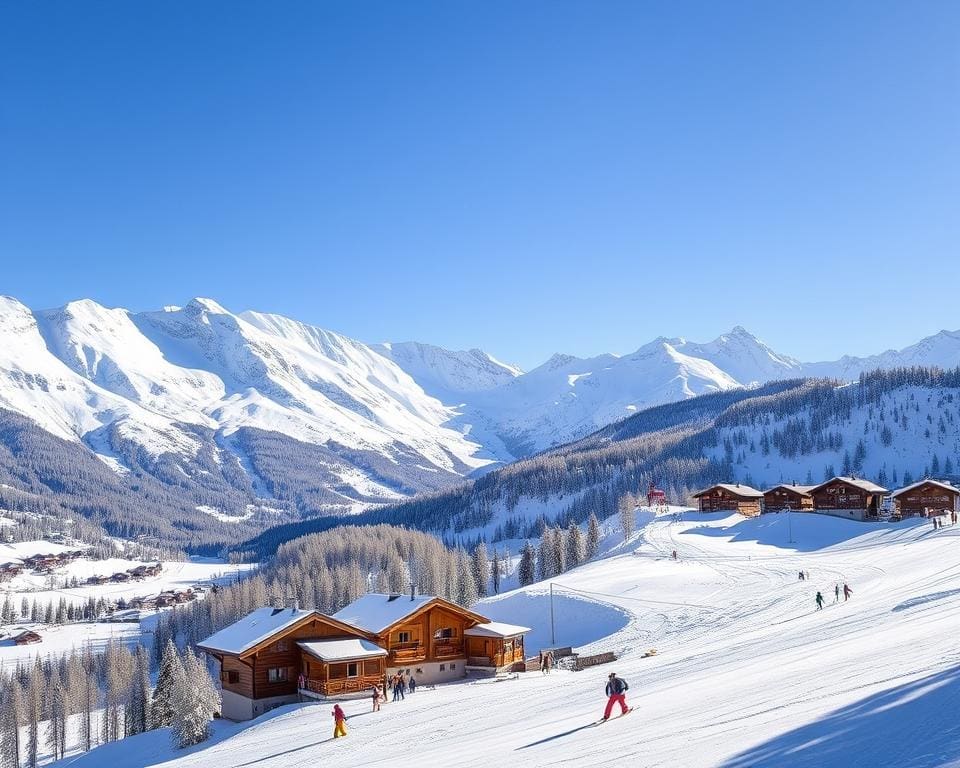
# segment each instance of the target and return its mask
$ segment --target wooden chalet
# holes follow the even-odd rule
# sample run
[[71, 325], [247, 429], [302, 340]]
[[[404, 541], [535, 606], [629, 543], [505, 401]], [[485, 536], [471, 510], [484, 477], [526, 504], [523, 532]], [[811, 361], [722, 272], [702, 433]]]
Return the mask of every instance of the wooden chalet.
[[814, 511], [813, 497], [810, 492], [816, 486], [808, 485], [782, 484], [773, 487], [763, 492], [763, 512], [776, 512], [789, 510], [800, 511]]
[[524, 634], [531, 631], [530, 628], [497, 622], [489, 622], [476, 625], [465, 630], [466, 646], [469, 667], [491, 669], [498, 671], [513, 671], [517, 669], [525, 669]]
[[814, 502], [814, 512], [863, 521], [878, 518], [884, 495], [889, 491], [870, 481], [853, 477], [839, 476], [813, 487], [810, 491]]
[[926, 517], [932, 514], [942, 514], [951, 512], [957, 509], [960, 496], [960, 489], [946, 482], [926, 479], [897, 490], [891, 494], [894, 504], [894, 515], [900, 517], [922, 516]]
[[17, 635], [13, 639], [14, 643], [19, 646], [37, 644], [42, 642], [42, 638], [41, 635], [34, 631], [24, 631]]
[[[296, 701], [301, 689], [327, 695], [366, 691], [385, 682], [385, 650], [375, 656], [369, 656], [365, 647], [351, 645], [346, 641], [370, 640], [367, 633], [319, 612], [289, 608], [260, 608], [197, 645], [219, 661], [223, 716], [235, 720], [251, 719], [277, 706]], [[330, 640], [345, 641], [335, 649], [324, 643]], [[357, 657], [349, 657], [351, 647], [358, 653]], [[306, 652], [300, 643], [308, 644]]]
[[748, 517], [758, 516], [762, 509], [761, 504], [764, 494], [757, 490], [743, 484], [717, 484], [692, 495], [698, 500], [700, 512], [736, 512]]
[[464, 633], [468, 628], [489, 622], [486, 618], [439, 597], [371, 593], [363, 596], [335, 614], [334, 617], [370, 633], [380, 646], [388, 650], [387, 673], [403, 672], [414, 676], [418, 683], [437, 683], [462, 677], [466, 674], [467, 658]]
[[375, 684], [385, 685], [387, 676], [401, 671], [414, 676], [419, 684], [450, 680], [465, 676], [468, 664], [492, 670], [508, 668], [524, 659], [523, 635], [529, 628], [489, 622], [486, 618], [439, 597], [367, 594], [332, 616], [293, 608], [261, 608], [197, 645], [219, 662], [224, 716], [238, 721], [253, 718], [279, 705], [296, 701], [298, 696], [333, 697], [368, 694]]

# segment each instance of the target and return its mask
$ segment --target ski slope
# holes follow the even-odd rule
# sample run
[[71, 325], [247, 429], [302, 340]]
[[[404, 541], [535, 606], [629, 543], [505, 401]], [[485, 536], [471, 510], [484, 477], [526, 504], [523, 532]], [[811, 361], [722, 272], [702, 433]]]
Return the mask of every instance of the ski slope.
[[[250, 724], [217, 723], [213, 740], [187, 753], [171, 750], [162, 731], [106, 746], [68, 763], [78, 766], [209, 768], [305, 768], [317, 765], [347, 766], [440, 765], [588, 766], [597, 765], [741, 768], [767, 766], [810, 768], [960, 766], [960, 652], [955, 641], [960, 625], [960, 526], [935, 531], [927, 520], [875, 526], [814, 515], [771, 515], [756, 520], [688, 512], [681, 522], [658, 518], [600, 559], [555, 579], [557, 644], [578, 636], [585, 651], [613, 650], [622, 655], [618, 662], [580, 672], [526, 673], [516, 680], [463, 682], [419, 691], [374, 715], [367, 700], [347, 702], [349, 737], [333, 742], [329, 704], [307, 704], [283, 708]], [[512, 620], [522, 611], [537, 621], [536, 638], [545, 639], [546, 584], [537, 584], [484, 602], [477, 609], [495, 619]], [[596, 726], [605, 701], [603, 689], [607, 672], [615, 670], [631, 684], [627, 699], [636, 709], [629, 717]], [[834, 604], [834, 586], [846, 582], [854, 591], [851, 601]], [[813, 595], [820, 589], [828, 601], [824, 611], [816, 611]], [[810, 571], [810, 581], [798, 581], [799, 570]], [[652, 647], [658, 655], [641, 658]]]

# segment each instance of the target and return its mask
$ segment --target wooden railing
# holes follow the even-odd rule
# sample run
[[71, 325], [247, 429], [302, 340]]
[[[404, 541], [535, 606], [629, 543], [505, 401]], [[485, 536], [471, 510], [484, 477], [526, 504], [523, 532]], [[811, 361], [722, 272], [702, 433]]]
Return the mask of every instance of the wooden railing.
[[459, 656], [463, 655], [463, 644], [459, 641], [448, 641], [441, 643], [437, 643], [434, 648], [434, 653], [437, 658], [446, 658]]
[[391, 659], [394, 663], [399, 663], [420, 661], [426, 658], [426, 648], [418, 642], [411, 642], [409, 643], [399, 643], [391, 644], [389, 648]]
[[383, 684], [383, 678], [378, 675], [366, 675], [356, 677], [335, 679], [327, 681], [310, 679], [306, 680], [306, 689], [319, 694], [327, 696], [361, 692], [371, 690], [374, 686]]

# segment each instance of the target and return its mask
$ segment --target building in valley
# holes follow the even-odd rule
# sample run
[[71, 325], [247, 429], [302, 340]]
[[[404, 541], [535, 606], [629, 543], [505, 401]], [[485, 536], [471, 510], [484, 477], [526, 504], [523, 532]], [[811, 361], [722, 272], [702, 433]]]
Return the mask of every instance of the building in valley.
[[485, 617], [436, 596], [366, 594], [332, 616], [295, 608], [260, 608], [197, 645], [219, 662], [223, 701], [222, 716], [235, 720], [251, 719], [279, 705], [296, 701], [300, 696], [333, 697], [368, 694], [375, 685], [385, 685], [387, 676], [402, 672], [412, 674], [419, 683], [434, 683], [464, 677], [469, 665], [493, 671], [512, 668], [523, 661], [523, 635], [528, 628], [490, 622]]
[[761, 505], [764, 494], [756, 489], [740, 484], [724, 484], [720, 483], [693, 494], [694, 498], [698, 499], [699, 512], [736, 512], [748, 517], [758, 516], [761, 512]]
[[946, 482], [926, 479], [900, 489], [891, 494], [894, 505], [894, 514], [899, 517], [922, 516], [927, 516], [932, 513], [940, 514], [952, 512], [957, 509], [960, 496], [960, 489]]
[[814, 511], [814, 505], [811, 491], [815, 486], [810, 485], [782, 484], [773, 487], [763, 492], [763, 512], [776, 512], [789, 510], [800, 511]]
[[878, 518], [887, 489], [867, 480], [853, 477], [839, 476], [813, 487], [810, 491], [814, 504], [814, 512], [863, 521]]

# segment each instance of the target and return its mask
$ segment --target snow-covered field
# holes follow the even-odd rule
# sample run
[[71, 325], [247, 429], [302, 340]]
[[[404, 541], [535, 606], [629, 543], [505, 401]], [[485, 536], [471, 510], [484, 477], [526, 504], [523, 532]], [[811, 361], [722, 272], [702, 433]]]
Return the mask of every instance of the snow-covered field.
[[[99, 749], [70, 764], [209, 768], [390, 765], [413, 760], [422, 765], [464, 766], [477, 764], [552, 765], [724, 766], [801, 766], [810, 768], [960, 766], [960, 651], [955, 642], [960, 623], [960, 527], [934, 532], [930, 524], [915, 522], [876, 526], [812, 515], [793, 515], [791, 546], [787, 515], [770, 515], [758, 520], [688, 513], [684, 522], [654, 521], [608, 556], [555, 579], [556, 644], [577, 643], [586, 651], [613, 650], [622, 655], [616, 663], [580, 672], [526, 673], [516, 680], [464, 682], [423, 690], [373, 715], [366, 700], [345, 703], [351, 734], [334, 743], [329, 705], [307, 704], [281, 709], [247, 726], [218, 722], [213, 741], [188, 753], [171, 752], [164, 733], [152, 733]], [[477, 609], [493, 618], [537, 624], [527, 651], [549, 639], [549, 608], [543, 583], [486, 601]], [[630, 682], [629, 701], [636, 709], [629, 717], [595, 726], [603, 706], [605, 677], [613, 669]], [[855, 591], [850, 601], [834, 604], [834, 586], [846, 582]], [[828, 599], [823, 611], [814, 610], [817, 589]], [[799, 570], [810, 571], [810, 581], [798, 581]], [[659, 653], [642, 659], [650, 647]]]

